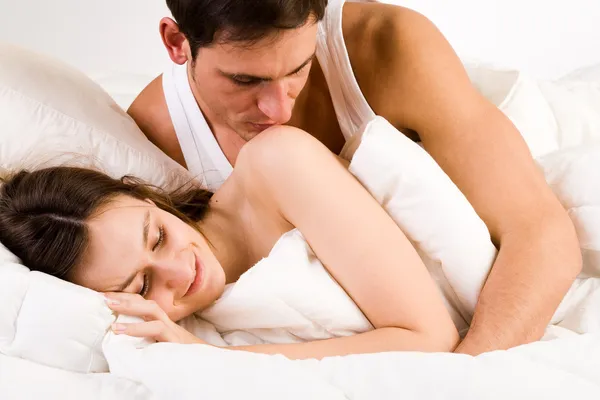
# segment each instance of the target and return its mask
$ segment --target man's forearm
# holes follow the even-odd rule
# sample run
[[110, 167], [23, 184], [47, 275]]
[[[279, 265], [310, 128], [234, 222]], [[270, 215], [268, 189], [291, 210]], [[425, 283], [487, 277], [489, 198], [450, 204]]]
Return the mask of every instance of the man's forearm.
[[489, 351], [508, 348], [540, 339], [553, 314], [571, 285], [581, 268], [581, 256], [574, 228], [567, 216], [546, 220], [543, 224], [506, 235], [502, 240], [498, 256], [480, 296], [469, 332], [455, 351], [474, 355]]

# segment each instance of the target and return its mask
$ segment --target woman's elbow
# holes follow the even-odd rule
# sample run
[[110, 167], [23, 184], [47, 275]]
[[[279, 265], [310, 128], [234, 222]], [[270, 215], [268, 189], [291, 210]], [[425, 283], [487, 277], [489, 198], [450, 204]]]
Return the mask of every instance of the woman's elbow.
[[453, 324], [451, 326], [443, 327], [439, 326], [434, 329], [430, 329], [426, 331], [411, 331], [418, 338], [419, 346], [418, 351], [429, 352], [453, 352], [460, 342], [460, 337], [457, 330]]
[[429, 351], [434, 352], [453, 352], [458, 345], [460, 341], [460, 337], [454, 325], [451, 329], [446, 329], [441, 332], [431, 333], [428, 335], [431, 348]]

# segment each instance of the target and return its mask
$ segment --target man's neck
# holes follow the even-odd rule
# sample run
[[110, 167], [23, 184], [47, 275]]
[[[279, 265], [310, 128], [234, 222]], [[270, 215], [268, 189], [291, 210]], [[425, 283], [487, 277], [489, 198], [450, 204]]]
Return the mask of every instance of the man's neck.
[[[194, 85], [190, 84], [192, 92], [200, 111], [203, 115], [212, 133], [225, 156], [231, 165], [234, 166], [239, 152], [246, 141], [239, 136], [232, 128], [225, 124], [220, 124], [215, 121], [219, 120], [211, 113], [209, 108], [202, 100]], [[189, 83], [194, 82], [189, 67], [187, 72]]]

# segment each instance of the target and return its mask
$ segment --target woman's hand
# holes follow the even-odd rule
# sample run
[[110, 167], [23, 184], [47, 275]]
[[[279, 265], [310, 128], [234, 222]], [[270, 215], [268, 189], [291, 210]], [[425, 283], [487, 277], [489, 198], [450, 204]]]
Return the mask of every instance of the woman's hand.
[[145, 322], [137, 323], [117, 323], [113, 324], [112, 329], [115, 334], [125, 334], [130, 336], [139, 337], [150, 338], [160, 342], [168, 342], [186, 344], [206, 344], [206, 343], [172, 321], [157, 303], [151, 300], [147, 300], [138, 294], [124, 293], [116, 293], [105, 293], [108, 305], [115, 313], [144, 318]]

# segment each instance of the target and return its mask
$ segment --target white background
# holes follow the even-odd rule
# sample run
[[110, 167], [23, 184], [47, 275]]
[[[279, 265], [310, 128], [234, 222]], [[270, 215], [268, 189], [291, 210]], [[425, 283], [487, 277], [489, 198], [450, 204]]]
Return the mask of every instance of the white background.
[[[150, 79], [162, 71], [168, 59], [158, 36], [158, 20], [169, 13], [162, 0], [0, 0], [0, 40], [14, 43], [58, 57], [82, 70], [100, 83], [114, 96], [141, 89]], [[503, 66], [517, 68], [540, 78], [555, 78], [580, 67], [600, 63], [600, 0], [391, 0], [391, 2], [413, 8], [427, 15], [444, 33], [461, 57], [489, 62]]]

